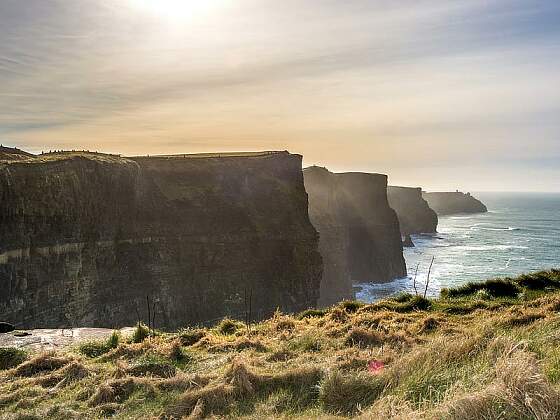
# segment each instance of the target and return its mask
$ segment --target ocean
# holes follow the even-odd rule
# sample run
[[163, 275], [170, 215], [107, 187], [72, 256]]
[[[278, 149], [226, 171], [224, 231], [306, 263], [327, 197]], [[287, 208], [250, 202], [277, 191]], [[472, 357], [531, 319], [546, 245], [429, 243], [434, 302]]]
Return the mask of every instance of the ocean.
[[433, 261], [427, 293], [428, 296], [438, 296], [441, 288], [457, 286], [470, 281], [479, 281], [491, 278], [513, 276], [532, 271], [554, 268], [560, 268], [560, 194], [528, 193], [486, 193], [472, 193], [488, 207], [489, 212], [480, 214], [462, 214], [439, 217], [438, 233], [432, 236], [422, 235], [413, 236], [415, 248], [405, 248], [404, 253], [408, 271], [408, 277], [383, 284], [358, 284], [357, 299], [369, 302], [400, 292], [414, 292], [413, 278], [418, 267], [416, 282], [418, 292], [423, 294], [430, 264], [433, 257]]

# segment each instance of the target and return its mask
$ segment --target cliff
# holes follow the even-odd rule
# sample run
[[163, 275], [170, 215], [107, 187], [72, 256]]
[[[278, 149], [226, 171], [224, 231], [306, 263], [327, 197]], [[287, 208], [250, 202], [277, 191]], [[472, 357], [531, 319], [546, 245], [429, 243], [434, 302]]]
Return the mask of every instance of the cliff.
[[488, 211], [486, 206], [468, 193], [463, 193], [458, 191], [456, 192], [439, 192], [423, 193], [423, 198], [427, 201], [429, 206], [439, 215], [447, 215], [461, 213], [483, 213]]
[[402, 252], [402, 246], [398, 220], [395, 213], [389, 206], [387, 199], [387, 179], [386, 175], [359, 173], [331, 173], [326, 168], [311, 167], [304, 170], [305, 187], [309, 195], [309, 213], [311, 221], [320, 234], [319, 248], [323, 258], [324, 266], [319, 305], [325, 306], [352, 296], [352, 284], [358, 282], [386, 282], [406, 275], [406, 268]]
[[114, 327], [133, 324], [140, 318], [147, 320], [146, 295], [150, 299], [158, 327], [171, 328], [212, 320], [225, 316], [242, 316], [250, 305], [253, 318], [263, 317], [278, 308], [285, 311], [298, 311], [317, 304], [322, 267], [316, 232], [309, 220], [301, 166], [301, 156], [282, 152], [256, 154], [121, 158], [117, 156], [83, 153], [50, 154], [23, 161], [3, 162], [0, 166], [0, 266], [0, 319], [24, 327], [48, 327], [73, 325]]
[[403, 236], [422, 233], [435, 233], [437, 228], [438, 220], [436, 212], [430, 208], [428, 203], [422, 198], [422, 188], [415, 188], [392, 186], [388, 186], [388, 199], [390, 207], [396, 211], [400, 226], [401, 232]]

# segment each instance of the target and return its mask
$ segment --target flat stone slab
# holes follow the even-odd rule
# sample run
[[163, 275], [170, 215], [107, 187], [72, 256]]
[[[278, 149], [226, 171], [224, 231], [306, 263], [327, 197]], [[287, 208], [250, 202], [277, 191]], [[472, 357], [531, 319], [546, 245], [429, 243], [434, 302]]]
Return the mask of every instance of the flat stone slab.
[[[34, 350], [54, 350], [72, 346], [80, 343], [86, 341], [107, 339], [111, 335], [114, 330], [103, 328], [73, 328], [71, 329], [44, 329], [20, 330], [9, 333], [4, 333], [0, 334], [0, 347], [13, 347]], [[119, 330], [122, 336], [132, 334], [134, 327], [127, 327]], [[26, 333], [30, 335], [20, 336], [15, 334]]]

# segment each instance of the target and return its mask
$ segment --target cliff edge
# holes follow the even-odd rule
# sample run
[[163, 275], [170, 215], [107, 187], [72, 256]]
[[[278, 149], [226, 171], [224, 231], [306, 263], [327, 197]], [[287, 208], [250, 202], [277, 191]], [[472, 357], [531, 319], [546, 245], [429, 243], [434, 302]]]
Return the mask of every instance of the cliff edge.
[[0, 145], [0, 161], [16, 161], [30, 159], [35, 158], [35, 155], [29, 153], [17, 148], [13, 148]]
[[157, 327], [171, 328], [218, 319], [225, 316], [241, 317], [250, 308], [252, 318], [261, 318], [278, 308], [291, 313], [316, 305], [322, 269], [317, 233], [309, 221], [300, 157], [283, 151], [251, 154], [122, 158], [118, 156], [86, 153], [59, 153], [43, 155], [29, 160], [0, 163], [0, 290], [0, 319], [11, 322], [20, 328], [72, 326], [116, 327], [147, 319], [147, 295]]
[[483, 213], [488, 211], [486, 206], [480, 201], [474, 197], [469, 193], [458, 192], [424, 192], [423, 197], [428, 203], [429, 206], [439, 215], [447, 215], [461, 213]]
[[324, 266], [319, 305], [325, 306], [353, 296], [351, 284], [361, 282], [386, 282], [406, 275], [406, 268], [402, 252], [402, 246], [398, 220], [394, 210], [390, 208], [387, 199], [387, 176], [378, 174], [356, 173], [332, 173], [325, 168], [312, 167], [304, 169], [305, 186], [309, 196], [309, 213], [311, 221], [320, 234], [319, 248], [324, 260]]
[[412, 234], [429, 233], [435, 233], [437, 228], [438, 220], [436, 212], [432, 210], [422, 196], [422, 188], [417, 188], [394, 186], [388, 186], [388, 199], [390, 207], [396, 211], [398, 217], [402, 235], [405, 236]]

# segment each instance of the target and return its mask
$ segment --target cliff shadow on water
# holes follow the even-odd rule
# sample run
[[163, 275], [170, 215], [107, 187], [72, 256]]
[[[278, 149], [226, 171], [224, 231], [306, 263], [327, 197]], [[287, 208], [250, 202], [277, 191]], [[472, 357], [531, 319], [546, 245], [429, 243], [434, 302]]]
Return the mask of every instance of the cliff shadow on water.
[[393, 209], [389, 207], [387, 196], [387, 176], [379, 174], [355, 173], [333, 173], [324, 168], [312, 167], [304, 169], [305, 184], [309, 197], [309, 212], [312, 223], [320, 233], [319, 247], [324, 261], [324, 267], [319, 305], [327, 306], [341, 300], [353, 297], [352, 285], [356, 283], [369, 282], [387, 282], [399, 277], [406, 277], [406, 268], [402, 252], [402, 245], [398, 219]]
[[20, 328], [69, 326], [73, 325], [113, 327], [133, 324], [140, 319], [147, 320], [146, 296], [150, 299], [157, 327], [172, 328], [219, 319], [224, 316], [260, 318], [279, 309], [290, 312], [302, 310], [315, 305], [318, 298], [322, 266], [317, 233], [309, 221], [300, 157], [283, 151], [247, 154], [123, 158], [118, 156], [83, 153], [62, 153], [0, 163], [0, 290], [0, 319], [11, 322]]

